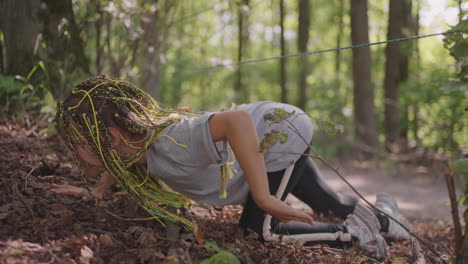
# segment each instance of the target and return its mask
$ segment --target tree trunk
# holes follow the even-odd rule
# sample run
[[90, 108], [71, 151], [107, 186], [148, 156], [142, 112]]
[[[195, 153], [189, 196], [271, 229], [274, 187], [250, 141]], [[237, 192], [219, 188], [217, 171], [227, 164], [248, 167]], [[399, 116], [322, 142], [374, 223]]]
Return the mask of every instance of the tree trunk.
[[[309, 38], [310, 16], [310, 4], [309, 0], [299, 0], [298, 13], [299, 11], [298, 24], [298, 52], [303, 53], [307, 51], [308, 42]], [[307, 99], [306, 95], [307, 85], [307, 76], [309, 71], [308, 58], [307, 56], [300, 56], [299, 60], [300, 62], [299, 68], [298, 107], [302, 109], [306, 108]]]
[[103, 50], [101, 46], [101, 36], [103, 21], [103, 13], [100, 7], [100, 1], [95, 1], [94, 3], [98, 17], [98, 18], [94, 24], [95, 25], [96, 33], [96, 62], [95, 61], [96, 67], [96, 73], [99, 74], [102, 72], [101, 61]]
[[[375, 113], [374, 106], [374, 94], [371, 79], [371, 59], [369, 46], [353, 49], [353, 74], [354, 96], [354, 104], [355, 126], [356, 140], [358, 145], [363, 144], [361, 150], [376, 151], [378, 144]], [[353, 45], [369, 43], [368, 28], [367, 0], [353, 0], [351, 3], [351, 36]], [[364, 151], [363, 153], [366, 158], [371, 156]]]
[[36, 62], [35, 48], [37, 39], [41, 29], [38, 17], [38, 13], [40, 6], [40, 0], [2, 0], [0, 3], [0, 28], [3, 32], [6, 52], [5, 57], [6, 57], [5, 74], [8, 75], [17, 75], [26, 76], [32, 68]]
[[[61, 69], [66, 71], [75, 70], [75, 68], [81, 68], [85, 73], [90, 73], [89, 67], [89, 63], [84, 51], [85, 44], [81, 38], [81, 31], [75, 20], [72, 1], [70, 0], [57, 1], [51, 0], [43, 0], [47, 7], [48, 15], [43, 15], [42, 18], [45, 26], [43, 31], [45, 39], [48, 45], [48, 55], [56, 61], [55, 63], [59, 62], [58, 65], [52, 65], [53, 70], [59, 70], [53, 68], [60, 68], [66, 61], [70, 59], [70, 54], [73, 54], [74, 59], [70, 65], [72, 65], [71, 69]], [[68, 36], [63, 33], [66, 31], [70, 32]], [[62, 23], [66, 28], [61, 28]]]
[[[338, 29], [336, 41], [336, 48], [342, 47], [341, 46], [341, 38], [343, 34], [344, 28], [343, 18], [344, 16], [344, 0], [339, 0], [338, 21]], [[342, 55], [338, 49], [335, 53], [335, 78], [338, 82], [340, 78], [340, 73], [341, 69], [340, 68], [341, 63], [341, 59], [340, 55]]]
[[[334, 90], [335, 103], [333, 106], [330, 118], [335, 119], [340, 118], [343, 107], [346, 103], [346, 91], [344, 97], [341, 93], [341, 54], [338, 49], [335, 53], [335, 84], [333, 88]], [[337, 20], [338, 26], [338, 31], [336, 37], [336, 48], [341, 47], [342, 37], [344, 29], [344, 24], [343, 20], [345, 8], [344, 0], [339, 0], [338, 5], [338, 11], [337, 15], [338, 21]], [[336, 22], [335, 20], [332, 21]]]
[[[248, 10], [249, 4], [249, 0], [243, 0], [239, 2], [238, 11], [238, 45], [237, 62], [240, 63], [243, 57], [243, 53], [246, 49], [245, 45], [246, 46], [249, 35], [248, 28], [248, 24], [246, 15], [246, 10]], [[245, 102], [248, 97], [247, 90], [245, 89], [242, 77], [242, 65], [238, 64], [236, 67], [235, 80], [234, 86], [235, 96], [235, 102]]]
[[[281, 97], [281, 102], [286, 103], [287, 103], [287, 93], [286, 64], [286, 60], [287, 59], [284, 58], [280, 59], [280, 75]], [[285, 56], [286, 54], [286, 49], [284, 33], [285, 32], [284, 27], [285, 11], [284, 0], [280, 0], [279, 2], [280, 16], [280, 44], [281, 56]]]
[[[419, 110], [417, 102], [413, 102], [409, 101], [412, 106], [413, 117], [412, 124], [413, 131], [412, 132], [415, 144], [415, 146], [419, 146], [420, 144], [420, 140], [418, 135], [419, 133]], [[415, 11], [416, 16], [415, 17], [413, 27], [414, 25], [414, 33], [415, 35], [419, 35], [419, 17], [420, 1], [418, 0], [415, 3], [416, 6]], [[415, 42], [414, 49], [414, 60], [415, 68], [419, 70], [420, 61], [421, 61], [420, 57], [419, 46]]]
[[[1, 74], [5, 74], [4, 61], [3, 44], [1, 40], [0, 43], [0, 72]], [[0, 37], [2, 34], [2, 29], [0, 25]]]
[[142, 71], [142, 85], [145, 90], [153, 97], [158, 100], [160, 96], [160, 86], [159, 88], [160, 80], [159, 72], [160, 66], [160, 45], [158, 35], [160, 33], [159, 27], [161, 26], [161, 21], [159, 21], [159, 14], [160, 10], [156, 9], [153, 13], [147, 13], [143, 14], [141, 19], [142, 27], [143, 31], [144, 29], [143, 41], [146, 45], [146, 49], [142, 50], [147, 56], [143, 56]]
[[[415, 47], [417, 46], [415, 42], [409, 41], [401, 42], [400, 51], [400, 75], [399, 84], [404, 84], [409, 79], [410, 63], [409, 65], [410, 60], [413, 56]], [[402, 35], [404, 37], [408, 37], [411, 35], [416, 35], [418, 21], [413, 17], [412, 6], [412, 0], [404, 0], [404, 6], [403, 12], [404, 18], [403, 22]], [[409, 114], [409, 105], [407, 101], [406, 101], [400, 114], [400, 122], [399, 143], [403, 150], [407, 150], [408, 146]], [[401, 94], [397, 95], [401, 97]]]
[[[385, 108], [384, 113], [384, 123], [385, 145], [390, 152], [394, 152], [398, 138], [400, 134], [399, 98], [398, 88], [401, 79], [400, 70], [402, 59], [399, 42], [394, 43], [388, 43], [386, 47], [386, 64], [384, 84], [384, 104]], [[387, 39], [394, 39], [402, 37], [403, 22], [405, 18], [404, 10], [405, 0], [392, 0], [390, 3]]]

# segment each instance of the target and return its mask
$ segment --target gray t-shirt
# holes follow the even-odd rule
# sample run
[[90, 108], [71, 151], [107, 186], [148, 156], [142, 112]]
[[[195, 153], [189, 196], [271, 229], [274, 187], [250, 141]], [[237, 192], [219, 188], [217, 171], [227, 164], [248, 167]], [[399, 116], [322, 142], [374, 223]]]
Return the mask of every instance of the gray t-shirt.
[[[209, 119], [216, 112], [207, 112], [200, 116], [192, 118], [185, 118], [167, 128], [163, 133], [169, 137], [161, 136], [149, 150], [147, 159], [149, 173], [160, 178], [174, 190], [197, 202], [215, 205], [243, 204], [247, 197], [249, 186], [237, 160], [232, 167], [233, 171], [233, 178], [227, 181], [227, 199], [220, 198], [220, 182], [221, 166], [233, 160], [232, 152], [226, 141], [213, 142], [211, 137], [208, 123]], [[291, 163], [296, 162], [300, 155], [287, 153], [302, 153], [309, 147], [305, 142], [311, 142], [313, 131], [313, 127], [309, 117], [300, 109], [290, 105], [266, 101], [262, 101], [249, 104], [240, 105], [235, 108], [245, 110], [252, 116], [260, 142], [266, 134], [274, 130], [285, 133], [288, 137], [287, 143], [275, 142], [264, 154], [265, 165], [268, 172], [278, 171], [287, 168]], [[265, 114], [272, 113], [275, 108], [281, 108], [289, 112], [295, 111], [294, 115], [279, 123], [275, 124], [264, 120]], [[295, 132], [289, 122], [292, 123], [302, 137]]]

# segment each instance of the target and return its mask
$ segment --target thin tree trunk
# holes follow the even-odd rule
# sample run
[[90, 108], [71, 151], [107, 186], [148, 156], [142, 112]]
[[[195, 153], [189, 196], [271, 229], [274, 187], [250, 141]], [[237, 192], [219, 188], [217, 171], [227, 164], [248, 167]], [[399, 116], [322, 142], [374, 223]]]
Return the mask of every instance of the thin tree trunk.
[[[410, 58], [412, 58], [414, 53], [415, 43], [411, 41], [402, 42], [400, 48], [401, 55], [400, 60], [400, 74], [399, 85], [403, 84], [408, 81], [410, 68]], [[404, 20], [403, 21], [402, 36], [407, 37], [411, 35], [416, 35], [417, 27], [417, 22], [412, 12], [412, 0], [404, 0], [403, 11]], [[400, 112], [400, 122], [399, 143], [403, 150], [407, 150], [408, 146], [409, 112], [409, 105], [406, 100]], [[398, 96], [402, 96], [399, 93]]]
[[113, 53], [111, 40], [112, 30], [112, 16], [108, 14], [106, 21], [106, 39], [105, 37], [106, 42], [107, 50], [110, 69], [111, 76], [117, 78], [120, 76], [120, 70], [117, 66], [117, 63]]
[[[249, 4], [249, 0], [243, 0], [239, 3], [238, 10], [238, 41], [237, 62], [239, 63], [241, 62], [244, 54], [242, 53], [246, 50], [245, 46], [246, 46], [249, 33], [248, 32], [248, 24], [244, 9], [248, 9]], [[242, 71], [242, 67], [240, 64], [236, 66], [235, 80], [234, 85], [234, 89], [236, 96], [235, 100], [239, 102], [245, 102], [248, 97], [246, 89], [245, 89], [242, 77], [243, 76]]]
[[[334, 96], [336, 99], [332, 112], [332, 118], [339, 118], [341, 110], [346, 103], [346, 96], [342, 96], [341, 93], [341, 54], [338, 49], [335, 53], [335, 84], [333, 88], [335, 93]], [[344, 29], [344, 24], [343, 20], [344, 14], [344, 0], [339, 0], [338, 6], [339, 5], [337, 17], [338, 17], [338, 30], [336, 38], [336, 48], [341, 47], [341, 42]]]
[[[363, 149], [369, 148], [375, 151], [378, 145], [375, 113], [374, 106], [374, 94], [371, 79], [371, 59], [369, 46], [360, 48], [353, 49], [353, 73], [355, 129], [357, 143], [365, 145]], [[369, 43], [368, 29], [367, 0], [353, 0], [351, 3], [351, 36], [353, 45]], [[363, 153], [365, 158], [370, 157], [370, 153]]]
[[32, 68], [36, 62], [36, 58], [34, 49], [36, 44], [37, 38], [40, 32], [40, 22], [38, 18], [38, 13], [40, 6], [40, 0], [2, 0], [0, 3], [0, 27], [3, 32], [6, 52], [5, 57], [6, 57], [5, 74], [10, 75], [19, 75], [26, 76]]
[[413, 117], [413, 126], [412, 124], [413, 132], [413, 136], [415, 143], [416, 147], [420, 145], [420, 140], [418, 135], [419, 131], [419, 109], [418, 104], [414, 104], [412, 105]]
[[84, 70], [86, 73], [90, 73], [89, 64], [88, 60], [84, 52], [84, 43], [80, 35], [80, 30], [76, 22], [73, 10], [72, 0], [65, 0], [66, 9], [65, 12], [65, 16], [69, 21], [70, 25], [71, 43], [71, 51], [75, 54], [76, 58], [76, 62], [77, 66]]
[[[0, 73], [4, 74], [5, 73], [4, 62], [4, 56], [3, 47], [4, 49], [2, 41], [0, 41]], [[0, 25], [0, 36], [2, 33], [2, 29]]]
[[[298, 13], [299, 13], [298, 22], [298, 52], [303, 53], [307, 51], [308, 42], [309, 38], [310, 18], [310, 0], [299, 0]], [[307, 108], [306, 107], [307, 99], [306, 95], [307, 85], [307, 76], [309, 72], [308, 57], [306, 56], [301, 56], [299, 59], [300, 63], [299, 67], [299, 71], [298, 102], [298, 106], [303, 109]]]
[[[384, 104], [385, 108], [384, 113], [384, 124], [385, 144], [388, 150], [392, 152], [392, 150], [397, 142], [400, 132], [399, 101], [399, 93], [398, 89], [400, 78], [400, 65], [401, 55], [399, 42], [394, 43], [388, 43], [386, 47], [386, 62], [384, 86]], [[402, 32], [404, 16], [404, 0], [392, 0], [390, 3], [387, 39], [394, 39], [402, 37]]]
[[[419, 110], [418, 103], [416, 102], [409, 102], [412, 106], [413, 116], [412, 124], [414, 141], [416, 146], [420, 146], [420, 140], [418, 135], [419, 131]], [[414, 27], [415, 35], [419, 35], [419, 14], [420, 4], [419, 0], [416, 0], [415, 5], [416, 5], [415, 12], [416, 15], [414, 21]], [[420, 60], [421, 62], [418, 43], [416, 42], [414, 45], [414, 54], [415, 58], [414, 60], [415, 68], [419, 70]]]
[[95, 23], [96, 35], [96, 71], [99, 75], [102, 71], [101, 62], [102, 54], [101, 39], [101, 35], [103, 20], [103, 13], [100, 7], [100, 1], [95, 1], [95, 5], [96, 11], [98, 14], [98, 18]]
[[[286, 54], [285, 36], [284, 35], [285, 32], [284, 27], [285, 11], [284, 0], [280, 0], [279, 2], [280, 16], [280, 42], [281, 56], [285, 56]], [[281, 102], [286, 103], [287, 101], [287, 89], [286, 60], [287, 59], [283, 58], [280, 61], [280, 75], [281, 97]]]
[[[343, 34], [344, 28], [343, 18], [344, 16], [344, 0], [339, 0], [338, 23], [338, 29], [336, 41], [336, 48], [342, 47], [341, 46], [341, 38]], [[341, 60], [341, 54], [339, 50], [338, 49], [335, 53], [335, 78], [338, 82], [340, 79], [340, 74], [341, 68], [340, 70]]]
[[143, 51], [145, 53], [150, 52], [143, 57], [142, 74], [142, 86], [150, 95], [159, 100], [160, 91], [159, 82], [160, 78], [159, 74], [160, 64], [160, 53], [158, 39], [159, 28], [162, 22], [158, 21], [159, 10], [155, 10], [153, 14], [143, 14], [142, 19], [142, 27], [144, 31], [143, 41], [147, 45], [148, 49]]

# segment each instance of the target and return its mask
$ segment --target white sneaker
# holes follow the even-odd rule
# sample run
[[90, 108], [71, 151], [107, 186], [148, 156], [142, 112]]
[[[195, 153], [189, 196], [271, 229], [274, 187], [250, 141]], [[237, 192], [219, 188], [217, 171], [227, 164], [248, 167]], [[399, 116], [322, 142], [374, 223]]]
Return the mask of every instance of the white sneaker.
[[[393, 197], [389, 195], [383, 194], [378, 194], [376, 202], [375, 207], [381, 210], [394, 218], [401, 223], [407, 228], [411, 228], [409, 222], [399, 213], [399, 209], [397, 204]], [[389, 220], [388, 232], [382, 232], [382, 235], [387, 238], [396, 239], [410, 239], [411, 235], [399, 224], [392, 220], [393, 219], [388, 218]]]
[[344, 224], [346, 227], [348, 232], [354, 237], [358, 239], [360, 246], [378, 258], [382, 258], [386, 257], [387, 251], [387, 245], [385, 240], [379, 232], [380, 228], [379, 222], [375, 215], [371, 210], [361, 203], [358, 203], [355, 208], [353, 214], [349, 214]]

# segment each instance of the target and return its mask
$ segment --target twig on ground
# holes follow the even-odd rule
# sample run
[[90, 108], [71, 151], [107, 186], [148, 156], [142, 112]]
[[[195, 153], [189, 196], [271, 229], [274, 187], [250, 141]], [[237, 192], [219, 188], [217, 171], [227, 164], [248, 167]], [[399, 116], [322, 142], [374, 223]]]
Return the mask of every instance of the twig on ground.
[[[320, 249], [326, 251], [330, 253], [345, 253], [348, 251], [343, 249], [337, 248], [333, 248], [321, 246], [313, 246], [311, 247], [307, 247], [305, 248], [316, 249]], [[367, 259], [368, 260], [375, 263], [382, 263], [382, 262], [356, 251], [355, 252], [356, 254]]]
[[35, 167], [31, 169], [29, 173], [25, 176], [25, 179], [24, 188], [27, 189], [28, 182], [28, 178], [37, 167]]
[[412, 263], [415, 264], [426, 264], [426, 261], [421, 247], [417, 239], [413, 238], [412, 237], [411, 242], [413, 258], [414, 259]]
[[15, 183], [14, 185], [15, 191], [21, 203], [26, 207], [30, 214], [33, 220], [35, 218], [35, 214], [34, 212], [29, 205], [25, 202], [24, 197], [20, 192], [18, 188], [18, 183]]
[[63, 264], [70, 263], [66, 261], [61, 258], [54, 253], [53, 254], [53, 250], [52, 249], [48, 249], [47, 252], [48, 253], [57, 261], [59, 262], [57, 263], [65, 263]]

